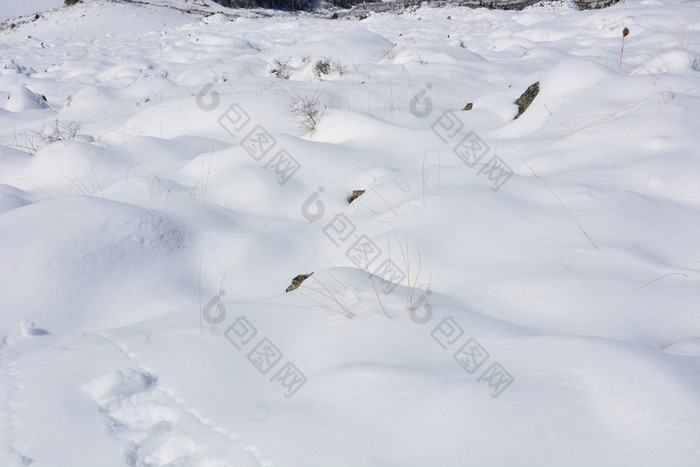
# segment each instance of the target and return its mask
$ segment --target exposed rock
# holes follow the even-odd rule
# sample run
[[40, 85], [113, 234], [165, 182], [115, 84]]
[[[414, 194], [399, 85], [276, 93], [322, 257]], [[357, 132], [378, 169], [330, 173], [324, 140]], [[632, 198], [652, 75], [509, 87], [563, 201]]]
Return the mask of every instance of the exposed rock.
[[360, 196], [365, 193], [365, 190], [353, 190], [352, 194], [347, 198], [349, 204], [350, 203], [351, 203]]
[[596, 9], [600, 9], [608, 7], [615, 4], [619, 2], [619, 0], [573, 0], [577, 7], [581, 10]]
[[473, 106], [473, 103], [468, 103], [460, 110], [465, 111], [467, 111], [472, 110]]
[[[349, 9], [340, 10], [335, 12], [338, 18], [348, 17], [353, 18], [365, 19], [368, 12], [385, 12], [402, 13], [408, 11], [414, 11], [426, 1], [424, 0], [401, 0], [370, 2], [363, 0], [350, 0], [344, 3], [344, 7]], [[482, 8], [508, 10], [520, 10], [538, 3], [552, 3], [557, 1], [543, 0], [456, 0], [450, 4], [473, 8]], [[577, 7], [581, 10], [605, 8], [619, 2], [621, 0], [573, 0]], [[444, 5], [444, 2], [433, 1], [426, 4], [437, 7]]]
[[304, 280], [305, 280], [313, 274], [313, 271], [312, 273], [306, 274], [300, 274], [293, 278], [291, 284], [286, 290], [287, 293], [292, 291], [298, 288]]
[[515, 102], [518, 106], [518, 112], [514, 119], [516, 119], [522, 115], [527, 109], [538, 94], [539, 92], [539, 81], [538, 81], [528, 87], [527, 89]]

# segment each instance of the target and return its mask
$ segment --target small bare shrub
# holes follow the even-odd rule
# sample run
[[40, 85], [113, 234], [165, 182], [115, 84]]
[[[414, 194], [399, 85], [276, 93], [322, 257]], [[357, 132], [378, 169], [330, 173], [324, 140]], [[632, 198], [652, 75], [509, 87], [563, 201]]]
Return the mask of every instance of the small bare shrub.
[[302, 134], [310, 133], [315, 130], [319, 120], [319, 111], [315, 109], [322, 92], [316, 91], [312, 96], [300, 96], [298, 93], [292, 105], [291, 113], [295, 118], [298, 124]]
[[277, 77], [283, 79], [289, 79], [290, 75], [288, 65], [292, 58], [282, 58], [274, 60], [273, 66], [270, 72]]
[[323, 75], [329, 75], [331, 71], [331, 65], [329, 61], [325, 60], [318, 60], [314, 66], [314, 72], [316, 76], [320, 78]]
[[76, 121], [64, 122], [60, 122], [56, 120], [50, 125], [45, 125], [40, 131], [24, 131], [22, 135], [23, 142], [15, 134], [15, 143], [10, 145], [27, 152], [33, 156], [42, 147], [58, 141], [66, 141], [75, 139], [81, 127]]

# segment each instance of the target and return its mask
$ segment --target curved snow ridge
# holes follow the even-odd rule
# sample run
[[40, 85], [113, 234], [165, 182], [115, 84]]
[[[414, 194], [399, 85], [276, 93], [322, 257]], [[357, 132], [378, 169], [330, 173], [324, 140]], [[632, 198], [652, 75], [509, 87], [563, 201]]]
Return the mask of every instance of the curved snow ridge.
[[[37, 323], [55, 336], [65, 332], [79, 332], [124, 324], [163, 313], [169, 300], [177, 301], [188, 279], [188, 273], [182, 264], [189, 261], [188, 252], [194, 241], [194, 232], [163, 213], [119, 202], [84, 196], [70, 196], [58, 199], [36, 203], [0, 214], [0, 228], [4, 238], [0, 245], [0, 256], [4, 264], [0, 274], [3, 286], [0, 290], [0, 303], [21, 311], [23, 317]], [[0, 328], [15, 328], [17, 319], [12, 314], [0, 315]], [[39, 284], [36, 280], [37, 276], [43, 278]]]
[[[170, 255], [185, 248], [191, 243], [193, 234], [186, 228], [160, 212], [110, 200], [84, 196], [71, 196], [39, 203], [9, 212], [0, 218], [0, 225], [8, 236], [22, 239], [20, 250], [27, 252], [23, 258], [8, 253], [4, 260], [14, 263], [13, 259], [22, 260], [25, 265], [30, 251], [40, 251], [48, 258], [85, 267], [87, 263], [107, 263], [112, 269], [118, 265], [115, 261], [124, 263], [135, 262]], [[47, 242], [47, 235], [51, 235], [51, 241]]]
[[9, 185], [0, 184], [0, 214], [25, 206], [33, 203], [34, 196], [29, 193]]
[[4, 105], [5, 109], [12, 112], [20, 112], [28, 110], [41, 110], [49, 108], [49, 107], [46, 97], [40, 94], [33, 92], [23, 85], [16, 85], [11, 91]]
[[695, 337], [687, 339], [675, 343], [664, 348], [664, 351], [668, 353], [680, 355], [696, 356], [700, 356], [700, 337]]
[[539, 374], [550, 371], [557, 374], [555, 387], [573, 390], [585, 404], [587, 412], [595, 417], [604, 429], [608, 430], [623, 442], [640, 443], [642, 433], [666, 437], [670, 443], [676, 435], [669, 434], [681, 424], [688, 424], [681, 438], [675, 438], [668, 449], [675, 443], [682, 443], [681, 439], [696, 439], [700, 432], [691, 428], [693, 415], [700, 409], [700, 397], [694, 389], [698, 379], [698, 361], [684, 357], [667, 353], [638, 344], [592, 336], [572, 336], [543, 336], [523, 338], [518, 348], [529, 360], [538, 355], [545, 358], [534, 358], [541, 366], [536, 368], [522, 361], [519, 374], [532, 382], [536, 380]]
[[[291, 56], [325, 55], [351, 63], [370, 62], [377, 62], [383, 55], [385, 50], [393, 48], [394, 44], [382, 35], [360, 28], [353, 27], [343, 31], [342, 35], [335, 32], [322, 32], [314, 34], [310, 40], [289, 46], [287, 53]], [[308, 30], [303, 32], [308, 35]]]
[[682, 75], [687, 74], [693, 76], [700, 71], [700, 57], [697, 53], [685, 50], [676, 50], [663, 53], [652, 58], [644, 64], [633, 70], [630, 75], [652, 75], [660, 73], [670, 73]]
[[0, 62], [0, 76], [5, 75], [21, 74], [24, 75], [29, 76], [37, 72], [31, 67], [24, 66], [11, 59], [2, 59]]

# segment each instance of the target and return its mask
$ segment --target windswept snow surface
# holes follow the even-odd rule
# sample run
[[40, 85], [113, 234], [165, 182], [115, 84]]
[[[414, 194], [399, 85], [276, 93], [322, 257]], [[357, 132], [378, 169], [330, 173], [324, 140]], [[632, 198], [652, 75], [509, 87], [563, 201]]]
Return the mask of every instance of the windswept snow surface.
[[39, 14], [47, 10], [58, 8], [64, 5], [64, 0], [31, 0], [25, 1], [7, 0], [3, 0], [2, 5], [0, 8], [0, 21], [2, 21], [25, 15], [35, 14]]
[[[157, 6], [93, 1], [44, 13], [0, 34], [0, 465], [73, 466], [165, 465], [194, 466], [687, 466], [700, 463], [700, 3], [646, 0], [583, 13], [563, 3], [513, 12], [447, 6], [335, 21], [311, 16], [199, 16]], [[529, 109], [515, 121], [516, 99], [535, 81], [541, 90]], [[3, 2], [2, 17], [28, 13], [41, 2]], [[283, 293], [294, 276], [314, 272], [296, 291]], [[346, 197], [359, 188], [367, 191], [350, 205]]]

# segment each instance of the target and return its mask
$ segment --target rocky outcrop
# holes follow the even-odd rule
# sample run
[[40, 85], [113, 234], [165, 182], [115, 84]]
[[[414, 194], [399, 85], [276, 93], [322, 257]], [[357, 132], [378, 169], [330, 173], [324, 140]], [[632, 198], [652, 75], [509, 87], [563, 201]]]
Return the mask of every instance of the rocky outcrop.
[[516, 119], [522, 115], [527, 109], [538, 94], [539, 92], [539, 81], [529, 86], [527, 89], [515, 102], [518, 106], [518, 112], [514, 119]]
[[[376, 12], [394, 12], [398, 13], [411, 8], [417, 8], [423, 4], [425, 0], [400, 0], [368, 3], [364, 3], [360, 0], [353, 6], [351, 10], [336, 15], [336, 18], [349, 15], [353, 16], [362, 11], [367, 12], [371, 11]], [[458, 0], [450, 3], [454, 5], [464, 6], [472, 8], [482, 8], [508, 10], [519, 10], [538, 3], [546, 3], [550, 0]], [[605, 8], [616, 3], [621, 0], [572, 0], [580, 10]], [[429, 1], [428, 5], [436, 6], [445, 2], [437, 1]]]

